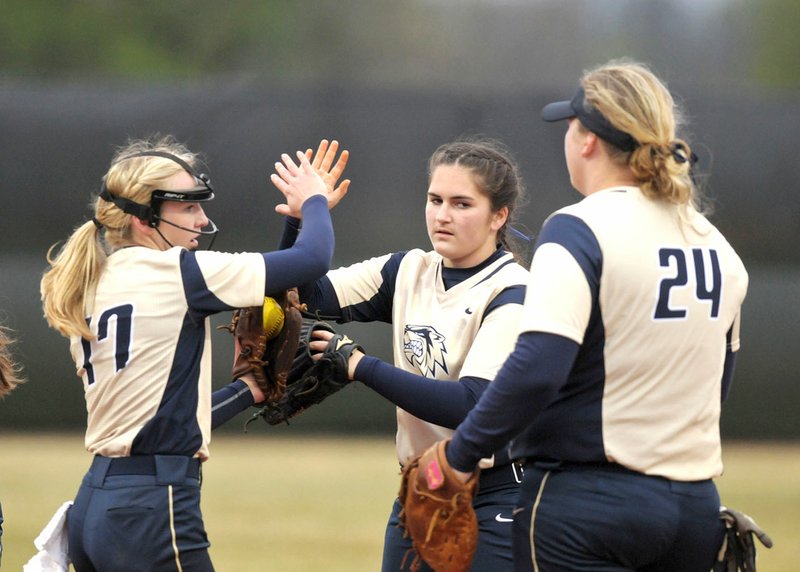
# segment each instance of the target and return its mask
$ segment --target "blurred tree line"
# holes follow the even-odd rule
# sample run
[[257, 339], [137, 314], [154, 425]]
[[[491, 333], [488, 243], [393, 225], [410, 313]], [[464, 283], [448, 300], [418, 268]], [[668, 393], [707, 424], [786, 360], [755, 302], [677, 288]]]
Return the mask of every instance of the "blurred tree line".
[[795, 0], [339, 0], [332, 2], [321, 0], [139, 0], [3, 0], [0, 22], [0, 71], [5, 74], [44, 77], [90, 77], [167, 79], [241, 75], [285, 81], [336, 79], [342, 82], [371, 83], [394, 86], [436, 86], [493, 90], [527, 87], [546, 77], [548, 82], [574, 79], [573, 65], [606, 59], [602, 54], [634, 53], [678, 79], [727, 86], [799, 87], [800, 78], [800, 11]]

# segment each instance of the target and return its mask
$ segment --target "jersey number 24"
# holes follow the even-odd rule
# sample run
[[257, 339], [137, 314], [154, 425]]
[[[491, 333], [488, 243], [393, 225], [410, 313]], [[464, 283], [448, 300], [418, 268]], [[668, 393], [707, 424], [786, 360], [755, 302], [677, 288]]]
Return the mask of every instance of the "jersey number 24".
[[[688, 310], [684, 308], [674, 308], [670, 306], [670, 296], [674, 288], [680, 288], [688, 285], [690, 281], [688, 260], [686, 251], [676, 248], [661, 248], [659, 252], [660, 267], [674, 268], [675, 272], [673, 276], [662, 278], [659, 285], [658, 298], [653, 316], [656, 320], [685, 318]], [[713, 249], [705, 250], [698, 248], [693, 248], [690, 255], [693, 263], [695, 294], [697, 299], [710, 302], [710, 317], [715, 320], [719, 315], [722, 286], [721, 270], [717, 252]], [[706, 276], [706, 256], [708, 257], [711, 276]]]

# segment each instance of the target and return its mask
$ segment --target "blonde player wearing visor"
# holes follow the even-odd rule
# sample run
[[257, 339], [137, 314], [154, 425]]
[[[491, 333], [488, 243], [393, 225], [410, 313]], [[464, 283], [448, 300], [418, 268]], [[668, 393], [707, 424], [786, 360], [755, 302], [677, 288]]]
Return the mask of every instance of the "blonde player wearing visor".
[[295, 284], [317, 278], [329, 270], [334, 238], [327, 203], [338, 199], [305, 155], [298, 152], [299, 164], [284, 154], [282, 175], [272, 177], [290, 207], [310, 221], [292, 248], [281, 252], [227, 253], [197, 250], [199, 236], [217, 232], [202, 207], [215, 196], [209, 178], [196, 172], [197, 156], [171, 138], [133, 142], [118, 151], [106, 175], [90, 221], [79, 226], [54, 258], [40, 285], [47, 323], [70, 340], [71, 353], [84, 387], [87, 410], [86, 449], [95, 457], [67, 514], [70, 559], [77, 572], [102, 570], [213, 571], [200, 506], [200, 465], [209, 458], [210, 429], [263, 398], [252, 379], [239, 379], [212, 395], [209, 315], [258, 304]]
[[545, 106], [543, 116], [546, 121], [565, 121], [564, 153], [571, 183], [584, 199], [549, 216], [540, 232], [533, 257], [519, 338], [515, 350], [447, 446], [447, 460], [466, 479], [484, 455], [512, 438], [511, 456], [525, 461], [525, 473], [514, 519], [514, 564], [517, 571], [706, 572], [712, 568], [723, 537], [720, 501], [713, 479], [721, 474], [720, 411], [728, 390], [739, 345], [740, 312], [749, 280], [741, 259], [723, 235], [699, 212], [699, 198], [690, 171], [694, 155], [679, 134], [680, 116], [669, 90], [645, 65], [625, 60], [612, 62], [586, 72], [573, 99]]

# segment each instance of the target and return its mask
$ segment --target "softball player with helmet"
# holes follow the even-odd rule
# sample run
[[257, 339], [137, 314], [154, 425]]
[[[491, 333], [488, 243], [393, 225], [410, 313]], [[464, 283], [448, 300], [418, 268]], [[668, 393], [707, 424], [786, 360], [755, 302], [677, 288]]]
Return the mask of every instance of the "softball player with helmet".
[[514, 522], [515, 570], [708, 572], [713, 564], [723, 536], [719, 497], [712, 479], [722, 473], [719, 419], [739, 347], [739, 320], [749, 278], [741, 260], [724, 236], [698, 210], [698, 195], [689, 171], [694, 158], [687, 143], [675, 135], [680, 119], [670, 92], [644, 64], [620, 59], [586, 72], [573, 99], [549, 105], [542, 112], [546, 121], [566, 120], [565, 157], [572, 185], [586, 198], [553, 214], [545, 221], [534, 250], [519, 339], [516, 348], [446, 448], [448, 462], [466, 478], [484, 455], [512, 438], [511, 456], [525, 461], [525, 474]]
[[217, 425], [259, 398], [253, 380], [238, 380], [212, 399], [209, 315], [264, 303], [264, 295], [275, 295], [296, 283], [315, 279], [327, 271], [332, 256], [333, 234], [328, 208], [326, 184], [302, 153], [299, 166], [286, 155], [281, 176], [272, 176], [291, 208], [300, 210], [309, 222], [292, 249], [273, 253], [227, 253], [196, 250], [201, 234], [216, 235], [216, 228], [206, 215], [202, 205], [215, 197], [209, 178], [196, 172], [197, 156], [169, 137], [158, 140], [132, 142], [117, 152], [106, 175], [91, 220], [78, 227], [54, 259], [48, 256], [51, 267], [42, 278], [41, 291], [45, 315], [51, 327], [70, 339], [70, 349], [84, 386], [88, 416], [85, 445], [94, 458], [67, 516], [69, 556], [77, 572], [101, 570], [213, 570], [200, 509], [200, 465], [210, 457], [208, 445], [212, 423], [212, 402], [222, 408], [213, 414]]
[[[417, 249], [385, 255], [332, 271], [312, 285], [300, 289], [301, 300], [320, 313], [340, 317], [338, 321], [382, 321], [392, 324], [394, 366], [358, 352], [350, 360], [350, 378], [359, 380], [397, 405], [396, 451], [401, 466], [427, 449], [433, 442], [450, 436], [478, 399], [513, 347], [528, 272], [516, 262], [508, 241], [509, 222], [524, 188], [511, 157], [497, 141], [473, 140], [444, 144], [430, 157], [426, 212], [427, 229], [434, 249], [427, 252]], [[481, 533], [473, 570], [508, 569], [511, 564], [511, 528], [513, 501], [517, 498], [521, 472], [511, 464], [502, 443], [480, 460], [484, 470], [475, 504]], [[412, 563], [411, 542], [397, 525], [400, 506], [396, 499], [386, 528], [382, 569], [388, 571], [408, 570]], [[289, 218], [289, 228], [298, 222]]]

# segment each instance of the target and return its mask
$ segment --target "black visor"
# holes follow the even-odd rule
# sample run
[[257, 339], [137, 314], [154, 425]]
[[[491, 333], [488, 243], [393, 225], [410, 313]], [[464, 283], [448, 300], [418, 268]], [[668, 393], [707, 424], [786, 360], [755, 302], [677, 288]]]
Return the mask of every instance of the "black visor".
[[123, 157], [116, 163], [136, 157], [149, 156], [155, 156], [169, 159], [178, 164], [195, 179], [195, 186], [188, 189], [167, 190], [157, 189], [152, 192], [150, 205], [144, 205], [123, 197], [119, 197], [111, 194], [103, 182], [99, 195], [102, 199], [112, 202], [124, 212], [155, 224], [159, 220], [160, 206], [163, 201], [190, 202], [205, 202], [214, 199], [215, 195], [209, 177], [204, 173], [197, 173], [192, 166], [179, 157], [170, 153], [159, 151], [143, 151]]
[[585, 100], [585, 94], [582, 86], [570, 101], [561, 101], [548, 104], [542, 110], [542, 118], [546, 121], [551, 122], [563, 120], [575, 117], [580, 121], [582, 125], [602, 139], [624, 151], [631, 151], [637, 147], [637, 143], [632, 136], [612, 126], [610, 122], [598, 111], [592, 107], [588, 107]]
[[189, 189], [165, 190], [157, 189], [152, 192], [151, 198], [151, 202], [167, 200], [181, 202], [203, 202], [212, 200], [215, 196], [211, 184], [210, 178], [204, 173], [199, 173], [190, 165], [182, 159], [170, 153], [155, 151], [137, 153], [129, 157], [144, 156], [157, 156], [169, 159], [177, 163], [195, 179], [195, 186]]
[[212, 200], [215, 196], [212, 188], [204, 184], [200, 184], [190, 189], [176, 190], [165, 190], [157, 189], [153, 191], [151, 200], [186, 202], [204, 202]]

